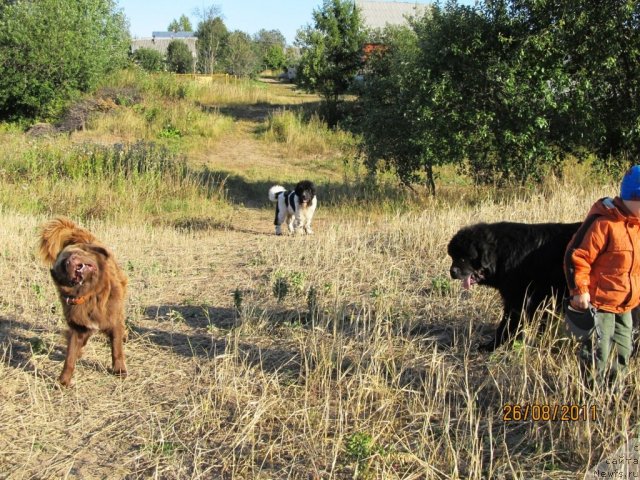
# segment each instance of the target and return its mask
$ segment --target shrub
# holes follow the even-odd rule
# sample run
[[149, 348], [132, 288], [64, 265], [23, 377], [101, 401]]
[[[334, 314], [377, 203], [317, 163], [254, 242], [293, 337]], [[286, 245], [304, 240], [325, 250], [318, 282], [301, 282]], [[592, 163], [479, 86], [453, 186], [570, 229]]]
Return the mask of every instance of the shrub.
[[180, 40], [172, 40], [169, 44], [167, 50], [167, 66], [170, 71], [181, 74], [189, 73], [193, 73], [194, 59], [186, 43]]
[[135, 63], [145, 70], [151, 72], [158, 72], [164, 70], [165, 63], [163, 55], [158, 51], [148, 48], [140, 48], [133, 53], [132, 58]]
[[[94, 88], [102, 76], [127, 64], [129, 41], [125, 18], [121, 12], [116, 10], [116, 3], [112, 0], [79, 0], [71, 2], [62, 2], [58, 0], [41, 0], [36, 2], [10, 2], [0, 9], [0, 118], [50, 117], [60, 112], [67, 101], [77, 96], [79, 92], [86, 92]], [[54, 38], [55, 48], [51, 47]]]

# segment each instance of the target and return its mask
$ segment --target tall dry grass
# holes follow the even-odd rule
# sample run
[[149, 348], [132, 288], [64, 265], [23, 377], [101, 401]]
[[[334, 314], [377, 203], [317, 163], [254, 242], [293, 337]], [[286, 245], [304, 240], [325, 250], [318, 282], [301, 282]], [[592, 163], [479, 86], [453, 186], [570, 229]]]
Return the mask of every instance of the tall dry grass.
[[35, 214], [63, 214], [86, 218], [106, 218], [116, 221], [137, 219], [142, 222], [176, 221], [207, 216], [221, 223], [230, 213], [230, 207], [226, 201], [222, 180], [205, 169], [191, 167], [185, 158], [158, 144], [141, 141], [131, 144], [100, 145], [90, 144], [70, 144], [64, 139], [43, 140], [31, 142], [14, 135], [8, 142], [12, 147], [5, 156], [0, 175], [0, 204], [11, 210]]
[[283, 109], [271, 112], [266, 121], [264, 138], [268, 141], [283, 145], [287, 154], [292, 156], [325, 155], [331, 152], [340, 151], [344, 154], [353, 156], [357, 148], [357, 140], [350, 133], [340, 130], [332, 130], [315, 114], [306, 119], [301, 111], [297, 112]]
[[[581, 219], [594, 199], [616, 192], [614, 185], [584, 187], [578, 184], [559, 183], [544, 190], [473, 202], [459, 196], [403, 212], [352, 215], [330, 207], [318, 210], [314, 237], [272, 237], [271, 210], [250, 211], [236, 230], [180, 229], [149, 225], [134, 218], [120, 225], [92, 220], [86, 225], [111, 246], [131, 278], [128, 320], [133, 332], [126, 348], [131, 376], [124, 381], [108, 375], [108, 344], [92, 338], [75, 374], [75, 386], [65, 391], [55, 385], [64, 354], [60, 309], [46, 271], [34, 263], [33, 249], [37, 228], [45, 216], [1, 211], [0, 256], [0, 394], [0, 469], [8, 478], [434, 478], [581, 478], [602, 459], [611, 458], [625, 439], [636, 436], [639, 389], [633, 379], [640, 373], [634, 358], [624, 392], [590, 389], [580, 381], [574, 343], [554, 327], [539, 335], [536, 322], [524, 329], [522, 341], [489, 355], [476, 352], [477, 343], [496, 326], [501, 304], [494, 290], [478, 287], [467, 296], [448, 277], [447, 241], [459, 227], [477, 221], [575, 221]], [[596, 417], [571, 421], [504, 421], [504, 406], [513, 405], [585, 405], [595, 408]], [[551, 312], [540, 312], [553, 323], [559, 323]]]

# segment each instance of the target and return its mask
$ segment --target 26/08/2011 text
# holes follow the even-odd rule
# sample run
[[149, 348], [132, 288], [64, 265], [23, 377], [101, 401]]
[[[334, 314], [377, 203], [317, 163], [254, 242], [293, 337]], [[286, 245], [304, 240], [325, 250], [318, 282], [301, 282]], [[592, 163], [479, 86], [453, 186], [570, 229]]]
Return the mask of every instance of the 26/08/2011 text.
[[503, 413], [502, 418], [504, 422], [543, 421], [597, 421], [597, 410], [595, 405], [557, 404], [505, 404], [503, 407]]

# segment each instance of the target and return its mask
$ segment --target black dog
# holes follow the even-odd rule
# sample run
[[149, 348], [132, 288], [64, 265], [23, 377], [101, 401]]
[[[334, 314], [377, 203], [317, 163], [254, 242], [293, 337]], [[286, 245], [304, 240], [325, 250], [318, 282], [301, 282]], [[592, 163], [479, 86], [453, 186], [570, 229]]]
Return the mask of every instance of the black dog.
[[275, 185], [270, 188], [268, 194], [269, 201], [276, 203], [275, 219], [274, 222], [276, 235], [281, 235], [281, 224], [286, 223], [290, 233], [303, 231], [307, 234], [312, 234], [311, 223], [315, 211], [317, 206], [316, 191], [315, 185], [311, 181], [306, 180], [298, 182], [293, 191], [288, 191], [283, 187], [279, 185]]
[[449, 242], [448, 253], [452, 259], [450, 274], [452, 278], [462, 280], [464, 289], [476, 284], [484, 285], [497, 289], [503, 300], [503, 315], [493, 340], [480, 346], [480, 350], [491, 351], [513, 336], [518, 329], [522, 313], [530, 319], [538, 307], [550, 296], [555, 296], [559, 301], [567, 290], [565, 275], [563, 269], [563, 261], [566, 247], [582, 223], [565, 224], [561, 223], [529, 224], [505, 222], [487, 224], [483, 223], [468, 226], [458, 231]]

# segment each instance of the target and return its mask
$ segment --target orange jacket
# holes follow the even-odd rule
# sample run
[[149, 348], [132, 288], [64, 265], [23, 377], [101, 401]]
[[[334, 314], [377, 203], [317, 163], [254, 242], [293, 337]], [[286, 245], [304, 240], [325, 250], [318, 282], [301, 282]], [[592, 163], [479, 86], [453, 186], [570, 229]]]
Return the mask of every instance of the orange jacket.
[[593, 205], [586, 219], [569, 243], [566, 251], [564, 266], [568, 285], [571, 296], [589, 292], [591, 299], [591, 304], [598, 309], [614, 313], [626, 312], [640, 304], [640, 218], [633, 216], [626, 207], [620, 198], [607, 198], [601, 199]]

